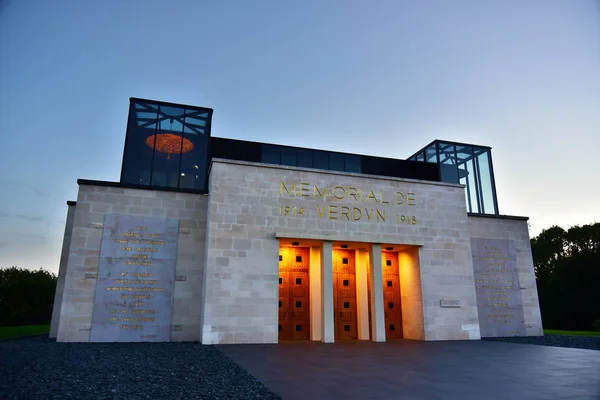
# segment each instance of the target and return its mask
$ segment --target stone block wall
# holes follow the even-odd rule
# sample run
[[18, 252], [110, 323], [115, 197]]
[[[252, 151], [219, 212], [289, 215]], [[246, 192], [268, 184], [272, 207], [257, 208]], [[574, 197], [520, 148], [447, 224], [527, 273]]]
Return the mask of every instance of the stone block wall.
[[422, 289], [420, 277], [419, 258], [419, 247], [414, 247], [398, 252], [401, 294], [402, 320], [404, 339], [425, 340], [424, 322], [422, 303]]
[[[205, 313], [203, 323], [203, 343], [277, 343], [277, 308], [279, 236], [320, 240], [420, 245], [419, 260], [425, 340], [478, 339], [478, 318], [464, 190], [460, 185], [408, 180], [329, 171], [318, 171], [299, 168], [213, 159], [209, 181], [209, 191], [205, 295]], [[461, 306], [457, 308], [440, 308], [440, 300], [445, 298], [457, 299]], [[315, 194], [314, 185], [321, 190], [328, 186], [331, 190], [324, 198]], [[361, 202], [356, 199], [357, 188], [365, 191]]]
[[105, 216], [110, 213], [132, 215], [179, 218], [178, 244], [171, 333], [171, 341], [201, 341], [201, 332], [203, 267], [206, 239], [206, 211], [208, 196], [204, 195], [163, 191], [132, 189], [115, 186], [96, 185], [80, 181], [77, 202], [74, 213], [72, 233], [64, 284], [57, 340], [63, 342], [89, 342], [102, 236]]
[[68, 209], [63, 240], [63, 244], [62, 248], [56, 287], [49, 336], [51, 338], [56, 338], [57, 336], [62, 303], [62, 299], [64, 288], [67, 269], [68, 259], [74, 219], [76, 202], [67, 202]]
[[537, 288], [535, 278], [533, 261], [528, 227], [526, 218], [469, 216], [468, 220], [469, 226], [469, 232], [472, 238], [506, 239], [514, 241], [517, 260], [517, 267], [522, 298], [526, 333], [527, 336], [543, 336], [543, 330]]

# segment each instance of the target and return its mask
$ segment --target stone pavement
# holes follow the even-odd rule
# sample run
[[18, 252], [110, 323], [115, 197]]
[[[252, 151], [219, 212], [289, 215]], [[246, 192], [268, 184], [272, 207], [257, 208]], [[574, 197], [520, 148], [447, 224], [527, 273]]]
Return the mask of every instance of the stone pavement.
[[506, 399], [523, 400], [536, 399], [585, 400], [600, 399], [600, 351], [481, 341], [428, 342], [399, 340], [386, 343], [377, 343], [360, 341], [325, 344], [318, 342], [286, 342], [275, 345], [218, 345], [219, 349], [285, 400], [300, 399], [428, 399], [437, 400], [466, 399], [487, 400]]

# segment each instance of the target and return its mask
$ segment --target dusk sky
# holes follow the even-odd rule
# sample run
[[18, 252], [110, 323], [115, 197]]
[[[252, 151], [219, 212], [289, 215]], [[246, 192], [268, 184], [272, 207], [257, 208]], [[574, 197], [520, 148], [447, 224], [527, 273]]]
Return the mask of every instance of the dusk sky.
[[0, 0], [0, 267], [16, 266], [57, 272], [67, 211], [66, 200], [77, 200], [77, 178], [119, 182], [130, 96], [214, 108], [212, 135], [404, 159], [433, 140], [440, 139], [492, 146], [500, 214], [530, 216], [531, 237], [554, 224], [566, 227], [600, 221], [600, 61], [600, 3], [594, 0], [403, 0], [375, 1], [340, 0], [102, 1]]

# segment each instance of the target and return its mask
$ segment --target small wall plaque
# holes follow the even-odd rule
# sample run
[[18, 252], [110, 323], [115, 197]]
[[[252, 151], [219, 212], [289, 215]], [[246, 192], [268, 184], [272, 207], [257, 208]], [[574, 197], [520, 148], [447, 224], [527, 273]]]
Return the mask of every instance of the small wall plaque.
[[455, 299], [444, 299], [440, 300], [440, 307], [445, 308], [460, 308], [460, 304], [459, 300]]

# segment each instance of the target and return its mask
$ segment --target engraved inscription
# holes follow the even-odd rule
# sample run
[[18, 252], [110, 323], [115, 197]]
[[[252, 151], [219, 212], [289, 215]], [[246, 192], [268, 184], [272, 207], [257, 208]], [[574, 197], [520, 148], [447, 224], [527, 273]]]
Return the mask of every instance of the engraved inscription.
[[[301, 217], [305, 216], [309, 208], [321, 219], [348, 221], [366, 221], [380, 223], [388, 223], [410, 225], [415, 225], [419, 222], [414, 214], [413, 207], [417, 205], [417, 197], [413, 191], [387, 193], [377, 190], [338, 186], [333, 187], [313, 185], [307, 182], [293, 183], [288, 183], [281, 181], [279, 191], [280, 197], [289, 198], [306, 198], [311, 197], [330, 204], [323, 203], [318, 203], [307, 206], [300, 206], [280, 205], [278, 215], [288, 217]], [[331, 204], [341, 200], [348, 201], [348, 205]], [[390, 207], [404, 207], [400, 213], [396, 209]]]
[[516, 253], [513, 241], [496, 239], [483, 239], [471, 238], [475, 282], [481, 335], [483, 337], [524, 336], [525, 330], [524, 315], [516, 259]]
[[105, 217], [104, 227], [90, 341], [97, 342], [169, 341], [174, 278], [177, 248], [178, 220], [173, 218], [161, 218], [110, 214]]

